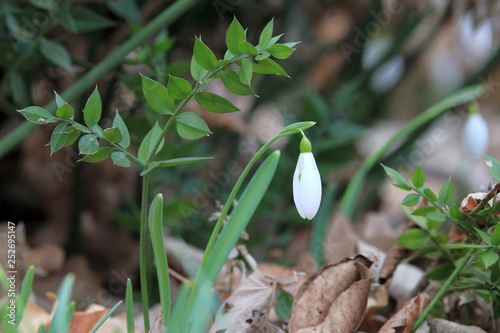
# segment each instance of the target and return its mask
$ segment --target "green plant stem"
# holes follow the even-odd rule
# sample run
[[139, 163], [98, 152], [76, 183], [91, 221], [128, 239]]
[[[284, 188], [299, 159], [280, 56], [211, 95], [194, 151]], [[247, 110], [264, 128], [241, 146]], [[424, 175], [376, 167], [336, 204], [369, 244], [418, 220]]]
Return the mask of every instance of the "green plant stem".
[[[149, 39], [180, 16], [200, 0], [180, 0], [175, 2], [167, 8], [148, 24], [148, 25], [141, 29], [118, 49], [114, 53], [110, 54], [61, 94], [64, 99], [69, 100], [76, 98], [83, 93], [113, 69], [119, 66], [125, 57], [136, 48], [141, 45], [146, 43]], [[0, 142], [0, 157], [4, 156], [6, 153], [20, 142], [33, 131], [36, 125], [28, 122], [24, 122], [3, 138]], [[54, 111], [56, 107], [55, 100], [43, 107], [49, 110]]]
[[458, 105], [469, 102], [481, 96], [485, 90], [485, 87], [481, 85], [474, 85], [460, 90], [451, 95], [430, 107], [405, 125], [396, 133], [378, 150], [367, 157], [350, 182], [345, 192], [340, 205], [340, 212], [349, 219], [353, 218], [357, 202], [364, 182], [368, 173], [392, 147], [399, 143], [401, 140], [414, 131], [437, 117], [451, 108]]
[[455, 269], [429, 304], [424, 310], [414, 325], [412, 329], [412, 333], [414, 333], [423, 322], [434, 307], [441, 299], [449, 288], [455, 279], [462, 270], [473, 255], [475, 251], [474, 249], [470, 249], [464, 256], [459, 259], [456, 265]]
[[141, 212], [140, 225], [140, 246], [139, 250], [140, 260], [140, 271], [141, 293], [141, 298], [145, 331], [148, 332], [150, 328], [149, 315], [149, 301], [148, 288], [149, 272], [151, 271], [152, 263], [151, 256], [149, 255], [151, 252], [151, 244], [148, 225], [147, 216], [149, 181], [149, 174], [143, 175], [142, 184]]

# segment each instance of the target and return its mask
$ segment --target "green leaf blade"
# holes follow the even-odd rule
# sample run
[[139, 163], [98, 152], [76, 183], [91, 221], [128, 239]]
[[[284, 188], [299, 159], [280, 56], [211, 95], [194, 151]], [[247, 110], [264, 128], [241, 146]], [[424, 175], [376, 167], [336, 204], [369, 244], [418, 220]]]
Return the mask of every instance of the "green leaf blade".
[[448, 179], [443, 185], [440, 190], [438, 194], [438, 202], [443, 205], [447, 205], [452, 201], [453, 197], [453, 188], [451, 180], [452, 179]]
[[86, 134], [81, 137], [79, 141], [78, 146], [80, 153], [80, 154], [89, 155], [96, 153], [99, 149], [99, 143], [97, 137], [93, 134]]
[[225, 41], [226, 41], [226, 45], [228, 49], [233, 55], [237, 56], [241, 55], [244, 51], [239, 48], [242, 43], [246, 43], [246, 35], [245, 31], [235, 16], [227, 30]]
[[221, 80], [227, 89], [235, 94], [243, 96], [250, 95], [256, 95], [252, 90], [248, 84], [242, 82], [239, 75], [235, 72], [231, 70], [226, 70], [221, 72]]
[[188, 111], [180, 114], [175, 118], [177, 126], [177, 130], [180, 136], [185, 139], [192, 140], [197, 139], [210, 134], [210, 130], [204, 119], [196, 113]]
[[417, 189], [421, 187], [425, 184], [425, 175], [423, 169], [419, 165], [415, 170], [412, 175], [412, 182], [413, 184]]
[[86, 125], [91, 128], [96, 125], [97, 125], [101, 117], [102, 113], [102, 103], [101, 98], [98, 91], [96, 87], [91, 95], [87, 101], [83, 111], [84, 115], [84, 120]]
[[41, 107], [35, 106], [31, 106], [26, 108], [25, 108], [18, 111], [19, 112], [29, 121], [36, 124], [43, 124], [52, 122], [56, 122], [58, 119], [47, 110]]
[[114, 152], [111, 154], [111, 158], [113, 163], [114, 164], [121, 167], [127, 168], [131, 166], [131, 164], [125, 153], [121, 152]]
[[173, 114], [174, 107], [175, 103], [173, 99], [170, 97], [168, 89], [160, 83], [141, 74], [142, 90], [147, 103], [154, 111], [160, 114]]
[[123, 137], [118, 127], [111, 127], [113, 128], [108, 128], [103, 131], [103, 134], [106, 139], [110, 142], [116, 143], [122, 141]]
[[195, 99], [200, 106], [206, 110], [210, 112], [219, 113], [227, 113], [231, 112], [240, 111], [240, 109], [226, 99], [215, 94], [207, 92], [203, 92], [196, 95]]
[[253, 64], [253, 69], [254, 73], [267, 74], [275, 75], [284, 76], [289, 78], [290, 77], [282, 67], [274, 61], [268, 58], [265, 58], [257, 63]]
[[111, 147], [102, 147], [95, 153], [86, 155], [86, 156], [79, 160], [82, 161], [92, 163], [97, 163], [102, 161], [110, 157], [113, 152], [113, 148]]
[[129, 147], [130, 143], [130, 135], [127, 127], [125, 123], [120, 115], [118, 111], [116, 111], [115, 116], [113, 122], [113, 127], [117, 127], [120, 131], [121, 136], [122, 134], [122, 139], [119, 143], [119, 145], [126, 149], [127, 148]]
[[180, 100], [185, 98], [189, 95], [192, 90], [192, 87], [190, 83], [186, 80], [179, 77], [174, 76], [170, 76], [169, 79], [167, 86], [168, 92], [171, 97], [176, 100]]
[[259, 43], [258, 45], [261, 50], [265, 50], [268, 46], [272, 38], [274, 19], [272, 19], [264, 28], [261, 33], [259, 37]]
[[59, 107], [56, 111], [56, 116], [60, 118], [65, 120], [72, 119], [74, 115], [74, 110], [69, 104], [65, 103]]
[[426, 245], [430, 239], [430, 237], [425, 231], [416, 228], [412, 228], [405, 231], [399, 236], [396, 239], [396, 243], [408, 249], [412, 250], [419, 249]]
[[217, 67], [214, 65], [217, 60], [216, 56], [208, 46], [202, 42], [201, 38], [195, 38], [194, 50], [193, 53], [197, 63], [204, 69], [209, 71], [213, 70]]

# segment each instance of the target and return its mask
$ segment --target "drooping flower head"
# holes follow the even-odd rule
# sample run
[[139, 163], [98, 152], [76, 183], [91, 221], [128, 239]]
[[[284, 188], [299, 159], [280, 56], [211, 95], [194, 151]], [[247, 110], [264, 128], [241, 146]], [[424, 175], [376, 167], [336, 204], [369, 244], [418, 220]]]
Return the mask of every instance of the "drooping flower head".
[[300, 143], [300, 153], [294, 175], [293, 180], [293, 196], [296, 207], [301, 217], [309, 220], [313, 219], [319, 209], [322, 193], [322, 187], [320, 175], [313, 155], [311, 142], [304, 135]]

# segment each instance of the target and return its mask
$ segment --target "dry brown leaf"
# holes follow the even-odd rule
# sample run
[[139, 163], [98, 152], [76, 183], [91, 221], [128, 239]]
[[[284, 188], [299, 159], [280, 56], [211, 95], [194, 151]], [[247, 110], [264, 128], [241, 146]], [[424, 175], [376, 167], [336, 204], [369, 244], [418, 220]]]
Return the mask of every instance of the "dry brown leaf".
[[479, 327], [473, 326], [469, 326], [461, 325], [457, 323], [449, 321], [442, 319], [432, 319], [429, 323], [431, 333], [487, 333]]
[[338, 330], [347, 332], [352, 331], [359, 325], [364, 314], [373, 275], [368, 268], [372, 262], [363, 256], [359, 255], [352, 259], [346, 259], [336, 264], [325, 266], [307, 280], [299, 290], [292, 306], [289, 328], [290, 332], [305, 332], [325, 329], [326, 333], [333, 325]]
[[351, 221], [341, 214], [336, 214], [331, 220], [324, 247], [323, 255], [326, 263], [331, 264], [339, 262], [344, 258], [349, 257], [355, 254], [356, 245], [359, 237], [353, 229]]
[[408, 301], [405, 306], [389, 319], [381, 328], [378, 333], [410, 333], [413, 326], [418, 318], [426, 307], [430, 301], [430, 297], [426, 294], [419, 294]]
[[208, 333], [214, 333], [224, 329], [227, 332], [245, 332], [249, 333], [254, 332], [265, 332], [274, 333], [282, 332], [282, 330], [268, 322], [268, 317], [270, 312], [274, 305], [276, 293], [277, 284], [276, 280], [266, 277], [258, 269], [250, 275], [242, 280], [241, 284], [222, 305], [212, 326]]
[[100, 306], [91, 308], [90, 306], [85, 312], [77, 311], [73, 314], [73, 317], [70, 326], [69, 331], [72, 333], [86, 333], [91, 331], [93, 327], [97, 324], [102, 317], [107, 313], [108, 309]]

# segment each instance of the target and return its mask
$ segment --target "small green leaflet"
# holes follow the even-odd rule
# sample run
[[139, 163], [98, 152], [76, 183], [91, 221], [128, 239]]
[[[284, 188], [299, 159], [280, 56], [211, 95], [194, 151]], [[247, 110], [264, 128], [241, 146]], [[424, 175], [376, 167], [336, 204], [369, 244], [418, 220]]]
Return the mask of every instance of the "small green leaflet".
[[122, 141], [123, 138], [121, 133], [118, 127], [114, 127], [112, 128], [108, 128], [103, 131], [103, 134], [105, 138], [111, 142], [116, 143]]
[[230, 112], [239, 111], [239, 109], [229, 101], [224, 98], [212, 93], [206, 92], [201, 92], [195, 96], [195, 99], [201, 107], [210, 112], [219, 113], [226, 113]]
[[233, 55], [237, 56], [241, 55], [244, 51], [240, 47], [241, 43], [246, 43], [246, 35], [245, 31], [241, 25], [234, 16], [233, 20], [228, 28], [225, 39], [227, 48]]
[[175, 76], [170, 76], [169, 79], [167, 86], [168, 92], [171, 97], [177, 100], [180, 100], [186, 98], [190, 93], [192, 89], [192, 87], [190, 83], [186, 80]]
[[51, 155], [65, 146], [68, 139], [68, 135], [66, 133], [66, 128], [69, 126], [65, 123], [61, 123], [63, 124], [58, 124], [54, 129], [51, 138], [50, 143]]
[[490, 174], [497, 182], [500, 182], [500, 161], [491, 155], [484, 153], [484, 158]]
[[294, 49], [293, 48], [283, 44], [276, 44], [269, 47], [267, 51], [275, 58], [283, 60], [289, 58], [294, 51]]
[[58, 67], [62, 69], [71, 74], [75, 72], [72, 66], [70, 54], [68, 52], [65, 47], [58, 43], [47, 39], [46, 38], [42, 38], [40, 43], [39, 50], [43, 57], [50, 62], [54, 64]]
[[87, 155], [81, 159], [79, 160], [91, 163], [97, 163], [102, 161], [106, 159], [111, 155], [113, 151], [113, 147], [101, 147], [96, 153]]
[[193, 56], [191, 60], [190, 67], [191, 76], [197, 81], [201, 81], [205, 76], [205, 75], [209, 72], [199, 65], [194, 56]]
[[122, 138], [118, 145], [122, 146], [124, 148], [128, 148], [130, 144], [130, 137], [128, 129], [126, 125], [120, 115], [118, 111], [116, 111], [114, 120], [113, 121], [113, 127], [117, 127], [120, 131]]
[[221, 79], [224, 85], [227, 89], [235, 94], [244, 96], [247, 95], [255, 95], [254, 93], [248, 84], [244, 83], [240, 80], [240, 76], [234, 71], [228, 69], [221, 72]]
[[[156, 123], [151, 130], [150, 130], [141, 143], [138, 152], [138, 157], [140, 161], [144, 164], [152, 158], [153, 154], [158, 152], [163, 146], [164, 138], [161, 138], [162, 130], [160, 126]], [[161, 144], [158, 147], [157, 151], [153, 153], [154, 146], [158, 140], [161, 140]]]
[[289, 78], [289, 76], [283, 68], [278, 64], [272, 60], [268, 58], [265, 58], [257, 63], [253, 64], [253, 69], [254, 73], [269, 74], [284, 76]]
[[206, 70], [215, 70], [215, 63], [217, 59], [214, 53], [210, 49], [210, 48], [201, 41], [201, 38], [195, 38], [195, 41], [193, 54], [196, 61], [200, 66]]
[[60, 118], [65, 120], [72, 119], [74, 115], [74, 110], [69, 104], [65, 103], [59, 107], [56, 111], [56, 116]]
[[259, 43], [258, 45], [261, 50], [263, 50], [267, 48], [272, 37], [273, 29], [273, 18], [264, 28], [261, 33], [259, 37]]
[[197, 139], [201, 137], [209, 135], [211, 133], [209, 128], [204, 119], [197, 114], [193, 112], [188, 111], [180, 114], [175, 118], [177, 126], [177, 130], [180, 136], [185, 139]]
[[31, 106], [29, 107], [28, 107], [18, 111], [19, 112], [29, 121], [36, 124], [43, 124], [57, 121], [57, 118], [52, 115], [49, 111], [41, 107], [35, 106]]
[[84, 113], [84, 120], [86, 125], [91, 128], [96, 125], [99, 121], [101, 117], [102, 111], [102, 105], [101, 98], [98, 91], [96, 87], [91, 95], [87, 101], [83, 111]]
[[424, 185], [425, 181], [425, 175], [423, 170], [420, 165], [415, 170], [412, 175], [412, 182], [414, 186], [418, 189]]
[[114, 152], [111, 154], [111, 158], [114, 164], [121, 167], [126, 167], [124, 168], [130, 167], [131, 164], [127, 157], [125, 153], [121, 152]]
[[420, 229], [416, 228], [412, 228], [403, 232], [400, 236], [396, 238], [396, 243], [406, 248], [411, 250], [418, 249], [424, 246], [430, 240], [430, 236], [424, 231]]
[[87, 155], [96, 153], [99, 149], [99, 143], [96, 136], [92, 134], [86, 134], [81, 137], [78, 144], [80, 154], [84, 154]]
[[169, 95], [167, 88], [160, 83], [141, 74], [142, 90], [147, 103], [154, 111], [160, 114], [173, 114], [174, 105], [175, 105], [174, 101]]

